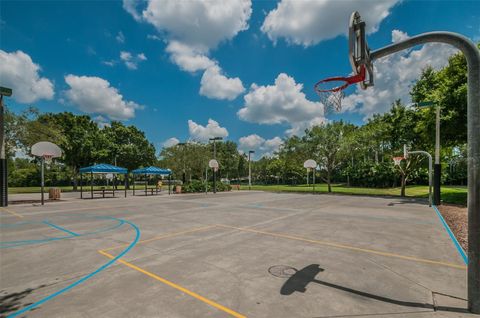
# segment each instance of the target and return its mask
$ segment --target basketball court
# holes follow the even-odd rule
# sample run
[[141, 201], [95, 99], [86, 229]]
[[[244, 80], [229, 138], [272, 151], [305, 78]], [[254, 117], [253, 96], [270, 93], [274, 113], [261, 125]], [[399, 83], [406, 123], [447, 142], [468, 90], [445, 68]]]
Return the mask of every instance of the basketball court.
[[[0, 307], [4, 317], [337, 317], [467, 317], [467, 297], [473, 312], [480, 311], [478, 280], [479, 239], [470, 236], [470, 292], [467, 296], [467, 270], [465, 262], [435, 211], [424, 201], [353, 196], [281, 194], [248, 191], [224, 193], [105, 199], [84, 201], [75, 200], [42, 206], [22, 205], [1, 210]], [[353, 12], [349, 26], [349, 55], [353, 76], [325, 78], [314, 86], [327, 110], [340, 111], [343, 92], [349, 85], [358, 84], [365, 89], [373, 85], [374, 60], [416, 45], [433, 42], [450, 43], [464, 52], [469, 63], [468, 102], [469, 156], [472, 166], [479, 153], [480, 145], [477, 134], [479, 113], [478, 68], [480, 57], [475, 45], [462, 36], [447, 32], [425, 33], [370, 52], [365, 36], [365, 24], [358, 13]], [[469, 167], [469, 214], [478, 213], [479, 198], [474, 195], [480, 187], [478, 168]], [[469, 231], [478, 229], [479, 218], [470, 218]], [[53, 153], [42, 154], [42, 160], [52, 159]]]
[[240, 191], [228, 193], [137, 197], [80, 201], [74, 200], [41, 206], [23, 205], [1, 210], [1, 314], [6, 317], [290, 317], [428, 317], [466, 317], [466, 269], [465, 264], [434, 210], [423, 201], [351, 196], [265, 193]]

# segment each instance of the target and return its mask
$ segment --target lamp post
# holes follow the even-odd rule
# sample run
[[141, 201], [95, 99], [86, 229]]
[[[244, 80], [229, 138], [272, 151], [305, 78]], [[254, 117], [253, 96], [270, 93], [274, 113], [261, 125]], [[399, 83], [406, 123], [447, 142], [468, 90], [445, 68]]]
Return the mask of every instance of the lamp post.
[[440, 151], [440, 114], [441, 110], [440, 108], [440, 104], [432, 101], [426, 101], [417, 103], [418, 107], [423, 107], [436, 106], [436, 119], [435, 142], [435, 154], [434, 175], [433, 180], [434, 190], [433, 197], [434, 197], [433, 201], [435, 205], [441, 205], [441, 174]]
[[12, 95], [12, 89], [4, 87], [0, 87], [0, 207], [4, 207], [8, 206], [8, 183], [7, 164], [5, 147], [4, 120], [5, 122], [4, 110], [3, 97], [6, 96], [8, 97]]
[[[210, 141], [213, 141], [214, 148], [213, 159], [216, 159], [216, 142], [217, 140], [221, 140], [224, 138], [220, 137], [212, 137], [214, 138], [209, 138]], [[213, 181], [214, 191], [212, 192], [216, 193], [216, 171], [218, 168], [218, 164], [217, 162], [217, 167], [213, 169]]]
[[250, 150], [248, 154], [249, 171], [248, 182], [249, 180], [249, 190], [251, 190], [251, 154], [255, 153], [255, 151], [251, 150]]
[[182, 146], [182, 155], [183, 169], [182, 180], [182, 184], [185, 184], [186, 180], [186, 175], [185, 158], [185, 146], [188, 144], [184, 142], [182, 142], [177, 144], [178, 146]]
[[216, 158], [216, 141], [219, 140], [223, 140], [223, 137], [212, 137], [214, 138], [209, 138], [209, 141], [213, 141], [214, 149], [214, 154], [213, 152], [214, 158], [215, 160]]

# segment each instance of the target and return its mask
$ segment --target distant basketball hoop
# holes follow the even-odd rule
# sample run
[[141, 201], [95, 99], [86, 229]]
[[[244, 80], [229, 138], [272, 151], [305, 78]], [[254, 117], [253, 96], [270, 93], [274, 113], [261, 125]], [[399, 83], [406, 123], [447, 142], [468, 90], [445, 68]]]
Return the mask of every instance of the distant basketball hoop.
[[41, 158], [41, 204], [44, 205], [44, 169], [45, 163], [50, 164], [54, 158], [61, 157], [62, 151], [60, 147], [53, 143], [44, 141], [34, 144], [31, 148], [31, 155]]
[[400, 166], [401, 162], [404, 158], [405, 157], [393, 157], [394, 164], [397, 166]]

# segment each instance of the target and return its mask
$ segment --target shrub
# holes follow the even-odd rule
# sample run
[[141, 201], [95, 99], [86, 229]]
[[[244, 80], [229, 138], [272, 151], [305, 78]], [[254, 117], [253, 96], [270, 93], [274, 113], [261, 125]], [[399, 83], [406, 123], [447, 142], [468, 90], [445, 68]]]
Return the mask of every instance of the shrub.
[[[192, 181], [182, 186], [182, 192], [187, 193], [196, 193], [205, 192], [205, 182], [198, 180], [192, 180]], [[216, 183], [216, 187], [218, 192], [229, 191], [231, 191], [231, 186], [227, 184], [225, 184], [220, 181]], [[213, 191], [213, 182], [209, 182], [208, 185], [208, 190], [209, 192]]]

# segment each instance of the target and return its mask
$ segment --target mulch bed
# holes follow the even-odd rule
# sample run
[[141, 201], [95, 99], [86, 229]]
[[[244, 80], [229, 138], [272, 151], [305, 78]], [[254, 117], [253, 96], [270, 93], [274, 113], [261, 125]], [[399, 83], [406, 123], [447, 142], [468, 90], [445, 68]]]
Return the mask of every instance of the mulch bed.
[[466, 252], [468, 248], [468, 217], [467, 208], [462, 206], [442, 204], [438, 208], [446, 222], [454, 234], [460, 244]]

